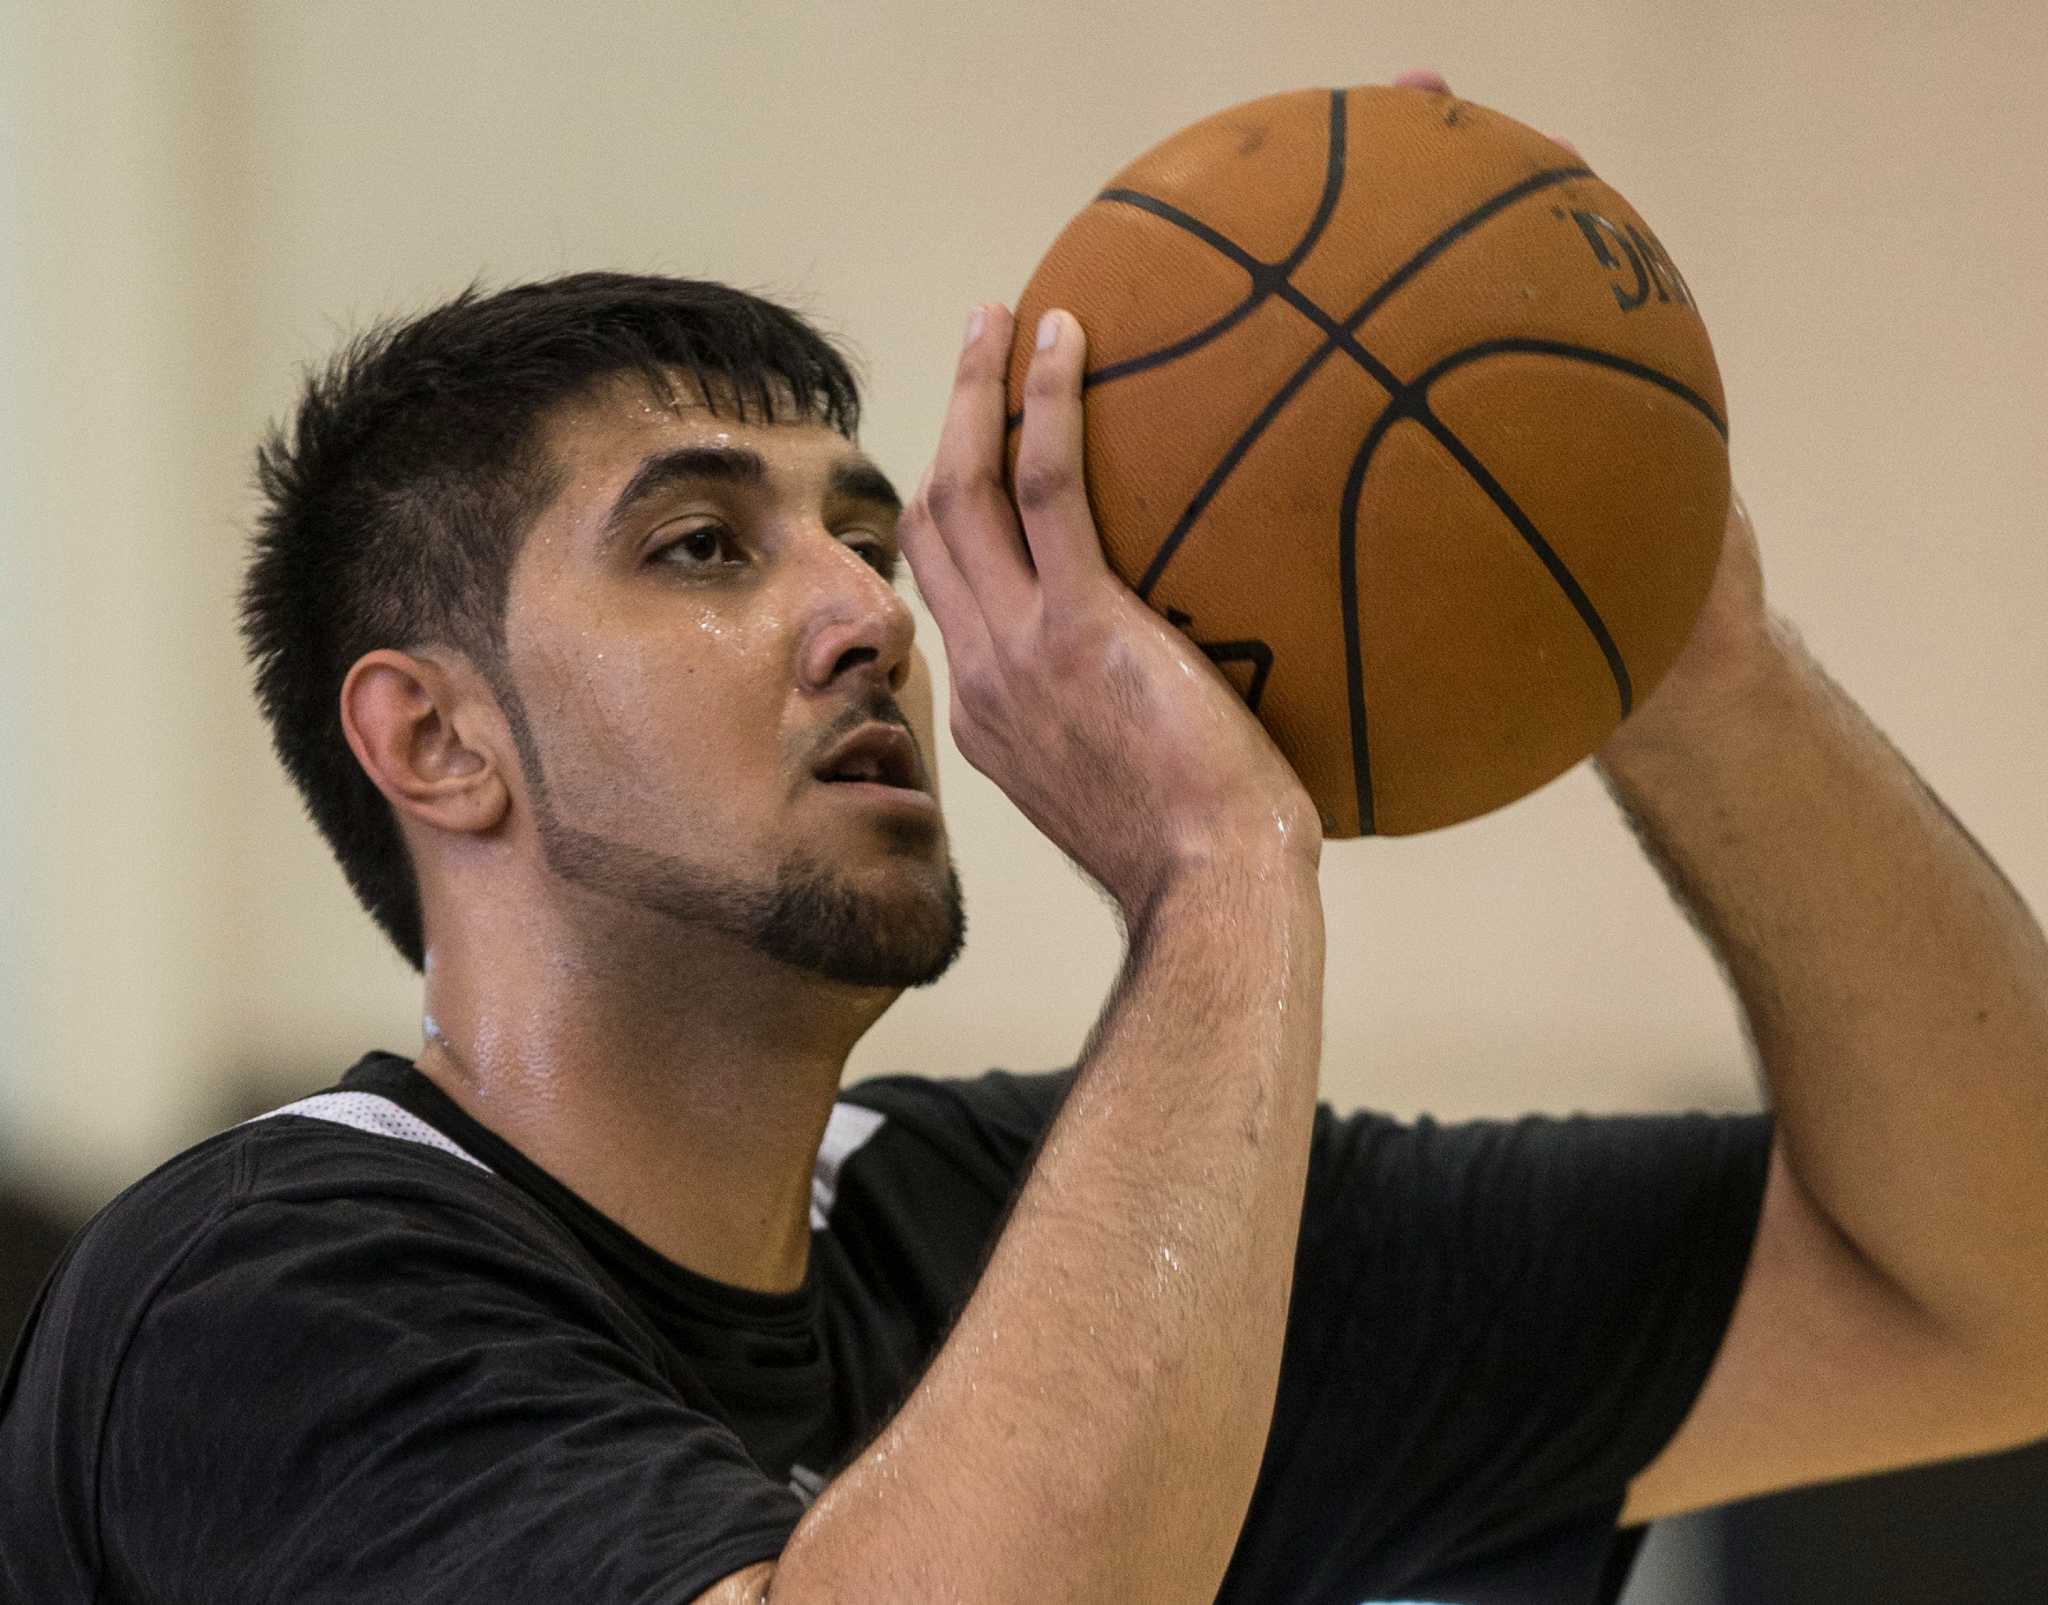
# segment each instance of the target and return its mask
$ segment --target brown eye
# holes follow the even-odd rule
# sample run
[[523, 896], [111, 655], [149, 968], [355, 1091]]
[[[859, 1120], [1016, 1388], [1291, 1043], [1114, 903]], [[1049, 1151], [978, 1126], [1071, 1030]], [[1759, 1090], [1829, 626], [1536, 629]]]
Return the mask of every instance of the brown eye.
[[730, 531], [723, 525], [711, 524], [694, 528], [649, 553], [649, 562], [660, 562], [686, 568], [707, 567], [730, 540]]
[[853, 549], [886, 580], [894, 581], [898, 566], [895, 554], [887, 547], [878, 543], [862, 542], [853, 545]]
[[[865, 538], [849, 538], [842, 536], [843, 541], [888, 582], [894, 583], [899, 570], [900, 559], [892, 543], [869, 536]], [[867, 530], [854, 531], [855, 536], [867, 536]]]

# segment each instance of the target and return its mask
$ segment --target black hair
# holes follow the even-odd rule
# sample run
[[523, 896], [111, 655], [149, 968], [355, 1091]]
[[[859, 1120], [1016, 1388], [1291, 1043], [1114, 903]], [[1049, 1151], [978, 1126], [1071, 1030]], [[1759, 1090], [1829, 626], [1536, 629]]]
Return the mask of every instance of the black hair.
[[635, 374], [670, 402], [686, 377], [701, 403], [764, 422], [788, 416], [825, 423], [851, 439], [859, 423], [858, 385], [842, 353], [794, 313], [752, 294], [706, 281], [592, 271], [485, 293], [477, 286], [414, 318], [389, 320], [350, 340], [323, 368], [309, 374], [288, 425], [274, 425], [257, 451], [256, 478], [262, 501], [241, 596], [241, 628], [276, 751], [359, 899], [415, 970], [425, 966], [418, 882], [390, 806], [355, 760], [341, 729], [339, 693], [352, 664], [375, 648], [455, 647], [499, 685], [510, 571], [526, 530], [558, 489], [559, 472], [542, 445], [545, 415], [612, 376]]

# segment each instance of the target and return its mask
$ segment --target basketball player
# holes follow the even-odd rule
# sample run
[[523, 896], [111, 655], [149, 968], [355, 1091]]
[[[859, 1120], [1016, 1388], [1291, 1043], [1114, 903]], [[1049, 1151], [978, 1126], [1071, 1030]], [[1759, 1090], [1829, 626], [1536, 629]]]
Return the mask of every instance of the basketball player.
[[[1221, 674], [1106, 569], [1081, 486], [1080, 329], [1058, 314], [1037, 335], [1014, 504], [1001, 489], [1007, 312], [976, 309], [935, 461], [907, 507], [857, 445], [855, 388], [837, 353], [788, 312], [715, 285], [595, 273], [459, 300], [354, 343], [262, 453], [266, 508], [245, 595], [246, 627], [277, 748], [365, 906], [424, 978], [418, 1056], [370, 1053], [331, 1090], [200, 1144], [133, 1187], [71, 1245], [0, 1395], [6, 1597], [23, 1601], [939, 1601], [1580, 1602], [1612, 1599], [1641, 1522], [1774, 1488], [2019, 1443], [2048, 1429], [2048, 947], [2013, 889], [1765, 604], [1753, 534], [1738, 506], [1706, 615], [1671, 677], [1598, 754], [1601, 772], [1741, 994], [1776, 1114], [1406, 1124], [1316, 1106], [1324, 952], [1316, 810]], [[1121, 974], [1070, 1071], [837, 1084], [849, 1051], [904, 989], [936, 981], [962, 947], [962, 901], [935, 792], [931, 690], [895, 576], [905, 554], [945, 640], [959, 748], [1114, 899], [1129, 939]]]

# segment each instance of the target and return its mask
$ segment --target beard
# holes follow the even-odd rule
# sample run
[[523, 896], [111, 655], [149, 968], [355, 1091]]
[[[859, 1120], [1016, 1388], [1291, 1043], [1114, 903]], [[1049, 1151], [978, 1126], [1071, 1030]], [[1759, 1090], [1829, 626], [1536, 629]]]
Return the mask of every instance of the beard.
[[[775, 960], [823, 979], [855, 986], [902, 989], [928, 985], [946, 973], [965, 945], [964, 899], [956, 868], [947, 856], [942, 886], [933, 886], [929, 874], [895, 877], [901, 888], [887, 893], [864, 892], [830, 865], [797, 848], [786, 855], [767, 882], [739, 878], [709, 866], [571, 826], [559, 816], [550, 797], [537, 744], [515, 691], [499, 688], [526, 781], [546, 865], [560, 880], [597, 896], [725, 935]], [[931, 826], [893, 819], [882, 826], [902, 853], [924, 855]]]
[[537, 793], [534, 806], [546, 863], [557, 878], [591, 893], [701, 928], [713, 929], [785, 964], [830, 981], [865, 987], [908, 988], [931, 984], [947, 971], [965, 944], [964, 902], [956, 869], [947, 862], [943, 889], [922, 884], [893, 894], [864, 893], [831, 868], [798, 851], [790, 853], [766, 883], [744, 881], [699, 864], [567, 826]]

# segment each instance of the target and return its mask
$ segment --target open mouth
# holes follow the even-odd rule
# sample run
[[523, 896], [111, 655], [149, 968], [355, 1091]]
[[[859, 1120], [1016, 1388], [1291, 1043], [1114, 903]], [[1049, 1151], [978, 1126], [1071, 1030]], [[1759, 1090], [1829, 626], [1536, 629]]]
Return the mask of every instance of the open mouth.
[[816, 765], [815, 778], [846, 800], [934, 825], [939, 812], [918, 749], [907, 728], [874, 720], [838, 744]]
[[876, 722], [865, 726], [838, 746], [822, 760], [814, 774], [820, 781], [881, 791], [898, 791], [928, 799], [928, 787], [914, 743], [905, 730]]

